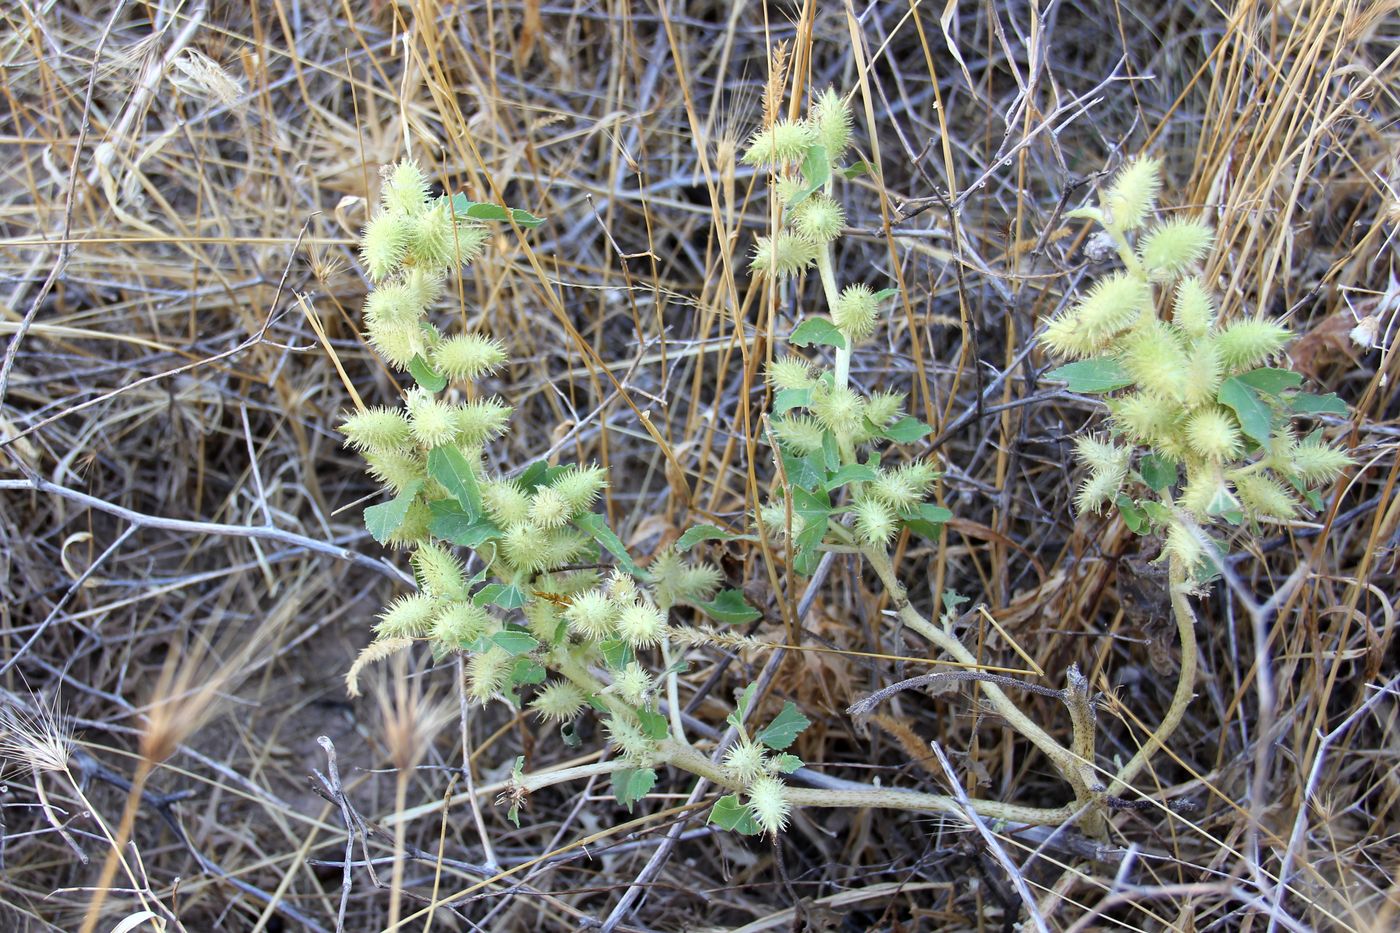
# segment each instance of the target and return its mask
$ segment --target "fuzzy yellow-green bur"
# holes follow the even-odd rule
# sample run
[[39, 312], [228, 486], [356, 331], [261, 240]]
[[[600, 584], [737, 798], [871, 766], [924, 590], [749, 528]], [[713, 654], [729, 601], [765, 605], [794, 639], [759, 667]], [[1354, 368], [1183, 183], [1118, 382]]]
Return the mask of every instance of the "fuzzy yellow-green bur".
[[1335, 394], [1321, 397], [1298, 391], [1302, 375], [1268, 364], [1279, 359], [1290, 334], [1280, 324], [1261, 318], [1220, 321], [1211, 290], [1195, 269], [1213, 246], [1213, 230], [1194, 218], [1151, 221], [1161, 185], [1160, 166], [1155, 159], [1141, 158], [1126, 166], [1102, 194], [1099, 206], [1071, 213], [1097, 222], [1124, 266], [1101, 279], [1076, 304], [1047, 324], [1040, 341], [1055, 356], [1077, 360], [1048, 374], [1074, 391], [1108, 395], [1110, 437], [1076, 439], [1078, 458], [1088, 471], [1075, 499], [1079, 511], [1117, 509], [1133, 533], [1160, 535], [1182, 651], [1181, 671], [1172, 704], [1152, 738], [1118, 774], [1113, 793], [1134, 776], [1174, 731], [1192, 697], [1196, 667], [1194, 618], [1187, 595], [1216, 576], [1225, 545], [1210, 529], [1287, 522], [1305, 507], [1324, 508], [1320, 494], [1352, 462], [1347, 454], [1324, 443], [1320, 429], [1301, 437], [1291, 425], [1295, 417], [1348, 412]]

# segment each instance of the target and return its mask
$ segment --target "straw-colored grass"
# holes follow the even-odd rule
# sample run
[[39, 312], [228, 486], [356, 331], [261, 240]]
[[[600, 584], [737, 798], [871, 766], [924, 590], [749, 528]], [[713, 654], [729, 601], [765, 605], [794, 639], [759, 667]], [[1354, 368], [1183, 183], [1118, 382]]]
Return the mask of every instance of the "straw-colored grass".
[[[1394, 929], [1400, 922], [1400, 758], [1394, 601], [1400, 522], [1395, 334], [1400, 303], [1400, 12], [1394, 2], [1165, 3], [477, 3], [21, 1], [0, 11], [0, 343], [0, 756], [0, 927], [9, 930], [383, 930], [650, 929], [1007, 929], [1018, 920], [1055, 930]], [[1099, 766], [1130, 760], [1170, 701], [1179, 659], [1155, 544], [1109, 519], [1073, 516], [1072, 440], [1101, 410], [1045, 381], [1035, 330], [1097, 273], [1080, 221], [1063, 221], [1126, 156], [1149, 150], [1167, 166], [1167, 211], [1200, 212], [1219, 232], [1208, 266], [1228, 316], [1274, 315], [1295, 331], [1291, 363], [1351, 408], [1314, 424], [1358, 461], [1316, 515], [1233, 535], [1229, 573], [1198, 606], [1200, 679], [1184, 722], [1112, 817], [1106, 846], [1068, 827], [1051, 836], [892, 810], [798, 810], [780, 845], [710, 831], [686, 773], [670, 771], [632, 814], [614, 803], [589, 722], [580, 748], [504, 706], [459, 708], [457, 665], [416, 653], [365, 674], [365, 697], [349, 700], [342, 680], [382, 603], [405, 587], [403, 555], [380, 550], [359, 523], [372, 484], [332, 429], [354, 398], [390, 404], [400, 387], [359, 339], [364, 283], [354, 245], [381, 164], [411, 153], [449, 190], [526, 209], [549, 220], [534, 232], [501, 227], [459, 288], [460, 321], [501, 338], [516, 362], [486, 386], [518, 407], [513, 433], [490, 454], [502, 470], [544, 455], [608, 465], [607, 514], [643, 559], [697, 521], [741, 524], [771, 466], [763, 441], [761, 366], [799, 318], [810, 282], [768, 304], [745, 272], [751, 240], [771, 224], [765, 177], [736, 163], [781, 59], [793, 113], [826, 84], [855, 92], [858, 147], [877, 172], [842, 185], [851, 228], [836, 258], [843, 280], [898, 285], [901, 299], [851, 373], [862, 386], [901, 388], [935, 432], [921, 450], [945, 463], [939, 498], [956, 514], [939, 546], [911, 540], [898, 553], [898, 574], [925, 612], [949, 589], [981, 603], [964, 641], [986, 664], [1041, 670], [1056, 689], [1073, 662], [1101, 692]], [[708, 552], [766, 613], [755, 634], [788, 647], [765, 703], [793, 699], [813, 721], [794, 750], [824, 776], [1046, 807], [1066, 803], [1047, 760], [979, 703], [977, 684], [898, 696], [862, 731], [842, 711], [868, 693], [928, 669], [873, 578], [839, 559], [800, 617], [805, 582], [745, 544]], [[703, 738], [772, 653], [695, 649], [680, 688]], [[523, 754], [529, 792], [517, 827], [507, 820], [510, 769]], [[1058, 738], [1070, 727], [1055, 698], [1028, 695], [1027, 709]]]

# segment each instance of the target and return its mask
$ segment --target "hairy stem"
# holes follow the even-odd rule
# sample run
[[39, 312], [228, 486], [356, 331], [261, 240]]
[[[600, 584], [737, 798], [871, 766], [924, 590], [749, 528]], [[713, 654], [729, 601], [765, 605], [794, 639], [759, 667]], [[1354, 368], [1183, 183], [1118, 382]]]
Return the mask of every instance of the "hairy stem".
[[1196, 619], [1186, 591], [1186, 572], [1174, 557], [1171, 562], [1169, 580], [1171, 605], [1177, 624], [1180, 647], [1180, 664], [1177, 684], [1171, 704], [1158, 727], [1127, 764], [1123, 766], [1113, 780], [1110, 793], [1120, 795], [1132, 779], [1146, 766], [1157, 749], [1163, 747], [1179, 725], [1193, 696], [1197, 669], [1197, 644], [1194, 630]]
[[[789, 785], [784, 790], [784, 799], [793, 807], [850, 808], [873, 808], [940, 812], [965, 815], [965, 806], [954, 797], [892, 788], [842, 789], [800, 788]], [[743, 791], [745, 784], [725, 774], [723, 769], [692, 747], [669, 741], [663, 744], [661, 755], [666, 763], [706, 779], [718, 786], [734, 791]], [[1074, 804], [1058, 808], [1037, 808], [991, 801], [972, 800], [971, 805], [976, 813], [989, 818], [1021, 823], [1058, 824], [1070, 818], [1076, 811]]]
[[[834, 277], [833, 246], [830, 241], [821, 246], [816, 263], [829, 313], [834, 313], [839, 295], [839, 291]], [[837, 349], [835, 356], [835, 385], [839, 388], [848, 385], [852, 350], [852, 340], [845, 336], [845, 346]]]

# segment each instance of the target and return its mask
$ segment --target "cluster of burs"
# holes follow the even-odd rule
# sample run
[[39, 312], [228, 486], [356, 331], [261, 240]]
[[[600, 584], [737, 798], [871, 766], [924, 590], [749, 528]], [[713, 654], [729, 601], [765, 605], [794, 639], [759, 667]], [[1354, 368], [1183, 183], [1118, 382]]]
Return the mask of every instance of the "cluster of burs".
[[[1116, 505], [1135, 529], [1165, 532], [1164, 553], [1190, 575], [1209, 576], [1216, 545], [1201, 529], [1219, 519], [1234, 523], [1293, 519], [1302, 500], [1317, 504], [1314, 488], [1331, 483], [1351, 461], [1345, 453], [1324, 444], [1319, 431], [1301, 439], [1289, 424], [1295, 415], [1316, 413], [1317, 397], [1292, 392], [1302, 380], [1295, 372], [1265, 365], [1283, 350], [1289, 331], [1267, 319], [1219, 320], [1210, 289], [1196, 269], [1212, 245], [1213, 230], [1197, 219], [1175, 218], [1149, 224], [1160, 188], [1160, 165], [1145, 157], [1128, 164], [1102, 193], [1099, 206], [1071, 212], [1100, 225], [1099, 243], [1116, 253], [1124, 267], [1098, 280], [1081, 300], [1048, 324], [1040, 340], [1054, 354], [1078, 361], [1089, 391], [1115, 393], [1108, 400], [1112, 438], [1079, 437], [1075, 442], [1080, 460], [1089, 470], [1075, 501], [1082, 512]], [[1156, 495], [1136, 500], [1129, 494], [1145, 485]]]
[[[445, 337], [431, 321], [450, 273], [476, 256], [487, 238], [487, 227], [459, 215], [450, 199], [430, 197], [428, 181], [416, 164], [406, 161], [385, 169], [380, 206], [364, 231], [361, 256], [373, 287], [365, 302], [364, 321], [370, 345], [395, 369], [410, 374], [416, 384], [405, 392], [401, 408], [366, 408], [348, 416], [340, 429], [394, 499], [366, 509], [366, 526], [382, 541], [411, 550], [418, 591], [398, 598], [378, 617], [375, 642], [361, 659], [377, 660], [389, 649], [427, 641], [439, 656], [464, 651], [468, 694], [482, 704], [501, 694], [519, 703], [518, 689], [533, 688], [532, 706], [544, 719], [568, 720], [590, 703], [606, 715], [608, 730], [622, 753], [644, 763], [667, 732], [664, 718], [648, 715], [658, 682], [637, 656], [668, 638], [667, 610], [677, 601], [707, 599], [719, 585], [719, 571], [663, 553], [644, 574], [633, 564], [604, 576], [596, 567], [600, 540], [613, 540], [592, 510], [606, 483], [602, 467], [535, 464], [515, 476], [486, 477], [483, 446], [504, 434], [512, 408], [496, 399], [465, 399], [461, 390], [494, 372], [507, 358], [500, 342], [475, 332]], [[469, 579], [463, 548], [475, 555], [475, 573]], [[349, 678], [353, 692], [361, 663]]]
[[[752, 136], [742, 161], [774, 172], [774, 191], [783, 219], [775, 235], [758, 237], [750, 269], [781, 283], [797, 274], [816, 269], [827, 305], [828, 320], [808, 315], [810, 324], [830, 320], [825, 330], [802, 326], [791, 337], [792, 344], [835, 347], [834, 366], [820, 367], [795, 353], [778, 358], [767, 369], [767, 379], [776, 393], [771, 426], [780, 448], [799, 457], [817, 457], [832, 471], [849, 468], [851, 526], [861, 541], [874, 546], [886, 546], [901, 528], [901, 518], [922, 503], [940, 473], [928, 462], [913, 461], [894, 468], [880, 467], [878, 457], [859, 463], [859, 450], [892, 435], [889, 429], [902, 417], [905, 394], [893, 391], [861, 392], [848, 385], [851, 351], [876, 333], [882, 301], [895, 294], [893, 290], [876, 291], [862, 281], [837, 288], [832, 251], [845, 226], [845, 210], [832, 196], [833, 179], [839, 174], [853, 176], [865, 169], [862, 164], [842, 169], [839, 163], [850, 147], [851, 116], [847, 102], [830, 88], [816, 96], [805, 120], [777, 120]], [[770, 500], [758, 511], [762, 526], [800, 540], [808, 522], [803, 509], [794, 510], [786, 494]]]

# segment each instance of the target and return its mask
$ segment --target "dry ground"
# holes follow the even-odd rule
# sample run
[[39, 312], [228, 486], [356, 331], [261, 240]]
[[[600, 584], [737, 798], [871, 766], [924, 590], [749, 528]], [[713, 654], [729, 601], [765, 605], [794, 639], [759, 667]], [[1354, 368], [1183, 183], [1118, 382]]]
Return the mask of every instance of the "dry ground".
[[[461, 285], [462, 320], [504, 340], [516, 362], [487, 387], [519, 406], [515, 430], [495, 452], [503, 469], [543, 454], [608, 463], [614, 523], [644, 557], [696, 520], [740, 521], [749, 487], [748, 440], [765, 400], [740, 388], [801, 311], [795, 298], [771, 308], [724, 260], [769, 224], [765, 180], [734, 160], [758, 113], [772, 53], [783, 46], [803, 88], [857, 88], [858, 146], [879, 172], [842, 185], [852, 229], [838, 256], [843, 277], [900, 284], [903, 301], [854, 372], [863, 385], [905, 388], [936, 433], [923, 449], [946, 464], [939, 496], [957, 515], [938, 548], [911, 542], [899, 566], [921, 606], [949, 588], [980, 602], [1005, 631], [978, 635], [988, 663], [1019, 663], [1011, 639], [1057, 684], [1072, 661], [1112, 698], [1101, 717], [1101, 759], [1128, 757], [1171, 696], [1176, 649], [1150, 542], [1111, 520], [1073, 517], [1069, 440], [1100, 411], [1044, 382], [1033, 331], [1092, 273], [1078, 224], [1059, 219], [1133, 152], [1164, 158], [1170, 207], [1201, 211], [1220, 231], [1209, 265], [1228, 314], [1272, 313], [1296, 331], [1291, 362], [1353, 412], [1316, 424], [1358, 460], [1318, 513], [1291, 525], [1236, 533], [1229, 578], [1201, 603], [1201, 678], [1186, 723], [1138, 787], [1147, 803], [1117, 813], [1108, 849], [1001, 835], [1048, 929], [1393, 929], [1400, 920], [1395, 600], [1400, 182], [1400, 15], [1394, 2], [599, 3], [18, 0], [0, 13], [0, 330], [8, 351], [0, 384], [0, 695], [9, 711], [0, 817], [0, 927], [16, 930], [109, 930], [175, 916], [188, 931], [383, 929], [397, 826], [409, 857], [402, 899], [414, 929], [545, 930], [606, 921], [619, 929], [1002, 930], [1028, 915], [981, 836], [946, 818], [875, 811], [802, 812], [780, 845], [711, 833], [695, 817], [674, 849], [661, 846], [691, 785], [674, 773], [630, 816], [599, 782], [539, 792], [513, 827], [490, 792], [519, 754], [534, 771], [592, 754], [500, 705], [459, 717], [452, 662], [383, 669], [365, 699], [348, 700], [341, 677], [401, 578], [358, 520], [371, 484], [332, 431], [351, 382], [367, 401], [390, 402], [397, 389], [357, 337], [364, 283], [353, 247], [378, 165], [413, 151], [449, 189], [526, 208], [549, 220], [523, 238], [504, 229]], [[771, 686], [769, 704], [794, 698], [814, 721], [796, 751], [829, 776], [928, 789], [947, 788], [927, 743], [947, 749], [966, 788], [999, 800], [1062, 804], [1043, 758], [978, 707], [975, 690], [904, 698], [884, 728], [859, 732], [841, 710], [919, 663], [883, 616], [879, 589], [838, 561]], [[695, 651], [684, 692], [711, 725], [765, 657]], [[772, 591], [758, 555], [736, 545], [710, 555], [767, 610], [803, 594], [794, 576]], [[464, 756], [471, 762], [498, 874], [462, 792]], [[1031, 704], [1052, 733], [1069, 729], [1053, 699]], [[411, 751], [424, 756], [401, 783], [394, 765]], [[615, 909], [640, 876], [643, 897]]]

